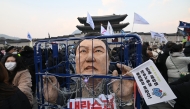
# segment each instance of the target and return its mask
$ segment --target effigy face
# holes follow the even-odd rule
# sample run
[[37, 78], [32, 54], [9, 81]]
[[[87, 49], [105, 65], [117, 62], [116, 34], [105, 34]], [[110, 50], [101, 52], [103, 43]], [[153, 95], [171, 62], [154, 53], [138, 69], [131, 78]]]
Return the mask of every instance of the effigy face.
[[91, 40], [91, 39], [89, 40], [84, 40], [80, 43], [78, 47], [77, 47], [75, 60], [76, 64], [76, 70], [77, 74], [81, 74], [92, 75], [90, 74], [99, 75], [106, 75], [106, 74], [109, 70], [109, 66], [110, 62], [108, 54], [108, 51], [106, 49], [106, 45], [101, 40], [97, 39]]

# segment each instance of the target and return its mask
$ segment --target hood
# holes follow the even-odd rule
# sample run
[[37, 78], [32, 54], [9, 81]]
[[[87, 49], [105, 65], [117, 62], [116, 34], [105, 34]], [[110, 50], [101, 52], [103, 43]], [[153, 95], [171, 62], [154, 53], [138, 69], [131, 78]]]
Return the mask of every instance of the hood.
[[185, 56], [183, 52], [174, 52], [170, 54], [172, 57], [184, 57]]

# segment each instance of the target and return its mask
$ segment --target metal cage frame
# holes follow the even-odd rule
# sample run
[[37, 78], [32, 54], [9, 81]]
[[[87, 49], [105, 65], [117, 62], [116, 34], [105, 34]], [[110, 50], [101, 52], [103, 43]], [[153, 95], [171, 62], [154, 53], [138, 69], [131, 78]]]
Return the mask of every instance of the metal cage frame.
[[[123, 35], [119, 35], [101, 36], [82, 37], [78, 38], [77, 37], [73, 38], [64, 38], [45, 40], [41, 40], [36, 42], [34, 46], [34, 59], [35, 65], [36, 83], [36, 94], [38, 105], [38, 109], [43, 108], [46, 106], [48, 106], [48, 104], [43, 104], [45, 103], [42, 90], [43, 88], [43, 75], [47, 75], [44, 73], [50, 68], [46, 67], [44, 70], [42, 67], [42, 54], [40, 46], [41, 46], [41, 43], [45, 43], [45, 45], [52, 42], [59, 41], [64, 41], [65, 43], [65, 49], [66, 53], [65, 57], [66, 61], [66, 74], [56, 74], [63, 77], [81, 77], [81, 75], [75, 74], [70, 74], [69, 71], [69, 66], [68, 51], [68, 47], [72, 45], [68, 45], [68, 41], [82, 40], [87, 39], [106, 39], [106, 40], [110, 38], [121, 38], [121, 42], [113, 43], [107, 43], [110, 44], [123, 44], [125, 48], [124, 50], [124, 54], [127, 54], [129, 50], [127, 47], [129, 43], [123, 43], [122, 40], [124, 40], [126, 37], [133, 38], [136, 40], [135, 46], [136, 44], [136, 57], [135, 61], [136, 63], [135, 67], [136, 66], [140, 65], [142, 60], [141, 61], [142, 55], [141, 57], [142, 43], [140, 37], [139, 38], [138, 34], [121, 34]], [[90, 76], [94, 78], [101, 78], [120, 79], [133, 79], [134, 81], [134, 78], [125, 77], [123, 76], [117, 77], [105, 75], [106, 76], [100, 75], [82, 75], [88, 77]], [[136, 104], [137, 109], [140, 109], [140, 95], [137, 89], [136, 92]], [[127, 61], [129, 60], [127, 55], [124, 55], [124, 64], [127, 65], [128, 65]], [[48, 55], [45, 55], [46, 59], [48, 58]], [[67, 82], [70, 82], [70, 80], [67, 80]], [[52, 74], [47, 74], [50, 75]], [[57, 67], [56, 65], [55, 67]], [[46, 46], [45, 47], [46, 49]]]

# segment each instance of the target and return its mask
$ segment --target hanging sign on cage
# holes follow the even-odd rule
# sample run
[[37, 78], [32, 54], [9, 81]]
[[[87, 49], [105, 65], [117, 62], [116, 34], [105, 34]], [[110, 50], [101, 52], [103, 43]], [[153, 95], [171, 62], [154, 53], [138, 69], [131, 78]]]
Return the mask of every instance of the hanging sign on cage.
[[96, 98], [84, 98], [70, 99], [67, 105], [67, 108], [72, 109], [94, 109], [92, 108], [97, 109], [116, 109], [115, 96], [115, 94], [107, 95], [102, 94], [100, 95]]
[[174, 99], [176, 98], [175, 94], [174, 94], [169, 86], [166, 82], [164, 78], [163, 78], [161, 74], [155, 65], [152, 60], [148, 60], [131, 71], [133, 74], [139, 88], [148, 106], [149, 105], [158, 103], [163, 102]]

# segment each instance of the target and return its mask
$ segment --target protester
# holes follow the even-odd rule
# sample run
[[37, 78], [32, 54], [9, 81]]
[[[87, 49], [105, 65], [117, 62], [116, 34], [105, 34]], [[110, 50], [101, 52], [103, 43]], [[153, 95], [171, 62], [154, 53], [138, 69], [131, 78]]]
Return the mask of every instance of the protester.
[[168, 81], [168, 76], [166, 64], [166, 60], [169, 55], [169, 52], [171, 48], [175, 43], [174, 43], [170, 41], [169, 40], [165, 46], [162, 51], [164, 52], [161, 52], [158, 56], [156, 61], [156, 65], [158, 69], [159, 70], [166, 81], [167, 83]]
[[178, 80], [171, 83], [170, 82], [170, 86], [172, 90], [177, 97], [176, 102], [174, 106], [174, 109], [190, 109], [190, 102], [189, 104], [190, 96], [190, 74], [187, 75], [183, 77], [178, 79]]
[[[107, 74], [109, 70], [110, 60], [110, 49], [109, 49], [106, 41], [104, 41], [97, 39], [93, 39], [93, 46], [92, 44], [92, 40], [86, 40], [88, 39], [80, 41], [75, 45], [75, 52], [76, 56], [75, 60], [76, 64], [76, 72], [77, 74], [86, 75], [105, 75]], [[119, 101], [122, 100], [121, 108], [129, 108], [125, 105], [132, 100], [133, 89], [133, 85], [134, 81], [132, 80], [122, 80], [122, 84], [120, 84], [121, 82], [120, 80], [116, 81], [111, 84], [110, 83], [109, 91], [107, 94], [106, 87], [106, 79], [96, 78], [89, 78], [87, 83], [83, 81], [86, 78], [78, 78], [77, 82], [75, 97], [72, 98], [76, 98], [78, 97], [87, 98], [92, 98], [96, 97], [101, 94], [105, 94], [106, 95], [112, 92], [116, 94], [117, 104], [118, 107], [119, 105]], [[68, 95], [66, 95], [62, 96], [62, 92], [61, 94], [54, 86], [60, 87], [57, 81], [57, 79], [53, 76], [45, 78], [44, 79], [44, 96], [46, 100], [52, 103], [54, 103], [62, 105], [66, 104], [65, 99], [64, 97]], [[122, 75], [124, 74], [127, 76], [132, 76], [132, 73], [130, 73], [131, 68], [127, 66], [121, 64], [117, 64], [117, 67], [122, 70]], [[89, 36], [100, 36], [100, 34], [94, 33], [90, 33], [86, 35]], [[114, 70], [112, 73], [113, 76], [118, 76], [118, 71]], [[120, 88], [120, 87], [122, 87], [122, 92]], [[79, 86], [82, 85], [81, 87]]]
[[152, 55], [150, 51], [150, 46], [148, 42], [144, 42], [142, 46], [142, 54], [143, 62], [144, 62], [150, 59], [151, 55]]
[[32, 87], [32, 83], [31, 76], [28, 70], [26, 69], [21, 60], [20, 57], [17, 56], [19, 55], [11, 54], [6, 57], [4, 62], [3, 63], [3, 64], [9, 72], [9, 83], [13, 84], [13, 85], [18, 87], [28, 98], [28, 101], [29, 99], [31, 106], [33, 103], [33, 99], [31, 87]]
[[161, 53], [162, 52], [158, 47], [157, 45], [153, 45], [152, 48], [153, 59], [156, 60], [157, 60], [157, 58], [160, 52]]
[[6, 52], [6, 53], [1, 60], [1, 62], [4, 62], [6, 57], [11, 54], [17, 54], [16, 49], [14, 46], [10, 46], [5, 50]]
[[36, 80], [35, 71], [34, 56], [34, 52], [32, 48], [28, 46], [26, 46], [22, 49], [24, 50], [20, 52], [21, 58], [23, 63], [29, 71], [31, 75], [32, 79], [32, 90], [34, 96], [36, 89]]
[[182, 51], [182, 46], [180, 45], [175, 44], [171, 47], [170, 52], [170, 57], [169, 55], [166, 61], [166, 65], [168, 70], [168, 75], [169, 83], [173, 82], [174, 81], [175, 81], [180, 78], [180, 74], [183, 72], [188, 72], [188, 64], [190, 63], [190, 59], [189, 57], [185, 57], [183, 52]]
[[9, 78], [8, 73], [6, 69], [2, 64], [1, 62], [0, 64], [0, 109], [31, 109], [31, 106], [28, 99], [24, 93], [18, 88], [15, 86], [11, 86], [13, 85], [9, 84]]

